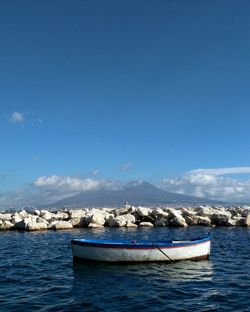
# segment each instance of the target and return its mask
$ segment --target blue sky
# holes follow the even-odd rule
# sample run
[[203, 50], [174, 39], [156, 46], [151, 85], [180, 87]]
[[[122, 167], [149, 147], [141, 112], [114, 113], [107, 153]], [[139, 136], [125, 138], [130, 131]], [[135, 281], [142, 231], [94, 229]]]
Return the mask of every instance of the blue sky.
[[[143, 179], [173, 191], [225, 199], [249, 199], [250, 120], [249, 89], [250, 59], [250, 2], [243, 0], [194, 1], [190, 0], [164, 1], [132, 0], [125, 1], [77, 0], [1, 1], [0, 3], [0, 91], [0, 135], [1, 139], [0, 170], [0, 203], [4, 203], [14, 191], [24, 197], [25, 192], [46, 190], [63, 191], [62, 196], [90, 187], [112, 186], [138, 179]], [[190, 176], [201, 177], [194, 183]], [[218, 169], [217, 173], [203, 170]], [[226, 172], [220, 168], [229, 168]]]

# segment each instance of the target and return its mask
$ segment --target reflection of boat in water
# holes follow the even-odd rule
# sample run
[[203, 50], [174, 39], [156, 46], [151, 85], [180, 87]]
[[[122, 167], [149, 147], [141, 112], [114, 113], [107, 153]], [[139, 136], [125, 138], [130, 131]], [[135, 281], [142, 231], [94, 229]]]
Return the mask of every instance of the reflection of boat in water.
[[159, 283], [169, 285], [169, 283], [186, 282], [193, 280], [197, 282], [201, 281], [204, 282], [211, 281], [213, 274], [213, 262], [206, 260], [196, 262], [192, 261], [180, 261], [166, 264], [165, 262], [143, 263], [134, 265], [128, 264], [119, 265], [119, 264], [99, 262], [89, 262], [75, 261], [73, 262], [74, 284], [82, 284], [83, 280], [88, 284], [89, 281], [93, 281], [93, 279], [97, 279], [104, 284], [110, 280], [111, 278], [114, 283], [114, 280], [120, 280], [121, 276], [129, 279], [136, 275], [138, 283]]
[[202, 260], [209, 259], [211, 242], [210, 235], [204, 238], [188, 240], [162, 241], [148, 241], [142, 240], [138, 241], [134, 240], [109, 240], [77, 239], [73, 239], [71, 242], [74, 259], [77, 259], [93, 261], [116, 262], [154, 262], [159, 261], [170, 262], [182, 260]]

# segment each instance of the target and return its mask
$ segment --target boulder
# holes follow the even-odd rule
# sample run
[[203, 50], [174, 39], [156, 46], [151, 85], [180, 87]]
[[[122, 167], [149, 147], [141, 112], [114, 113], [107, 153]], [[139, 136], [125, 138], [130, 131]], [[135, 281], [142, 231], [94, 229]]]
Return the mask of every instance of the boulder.
[[249, 212], [245, 219], [244, 225], [246, 226], [250, 226], [250, 214]]
[[40, 216], [41, 212], [40, 210], [36, 210], [32, 213], [35, 214], [33, 215]]
[[213, 215], [215, 212], [215, 211], [212, 207], [208, 206], [199, 206], [195, 208], [194, 209], [194, 213], [195, 211], [197, 215], [204, 217], [208, 216], [208, 217]]
[[198, 216], [194, 215], [185, 215], [183, 216], [185, 220], [187, 225], [189, 226], [198, 225]]
[[71, 223], [68, 221], [53, 221], [48, 225], [48, 229], [54, 230], [67, 229], [72, 229], [73, 227], [72, 223]]
[[243, 211], [239, 212], [241, 211], [239, 211], [235, 208], [231, 208], [233, 207], [229, 208], [228, 210], [231, 214], [231, 217], [234, 219], [240, 217], [241, 217], [241, 215]]
[[236, 219], [236, 226], [245, 226], [246, 224], [246, 219], [243, 217], [239, 217], [237, 218]]
[[128, 222], [127, 222], [125, 226], [128, 227], [138, 227], [137, 224], [132, 223]]
[[103, 226], [105, 223], [107, 216], [105, 214], [101, 213], [96, 213], [92, 215], [89, 220], [91, 224], [92, 223], [96, 223], [95, 224]]
[[58, 211], [54, 213], [54, 216], [56, 220], [61, 220], [68, 221], [69, 219], [69, 213], [64, 212], [60, 211]]
[[139, 221], [137, 218], [137, 223], [140, 222], [138, 223], [145, 222], [149, 222], [154, 223], [155, 222], [155, 218], [154, 218], [150, 216], [141, 216], [143, 217], [139, 217]]
[[156, 209], [152, 209], [150, 216], [151, 217], [156, 220], [159, 219], [164, 218], [165, 216], [165, 219], [168, 215], [168, 212], [164, 212], [163, 209], [159, 208], [154, 208]]
[[209, 217], [207, 216], [197, 216], [197, 224], [200, 225], [209, 226], [211, 225], [211, 221]]
[[20, 217], [19, 213], [14, 213], [12, 216], [11, 222], [14, 224], [15, 224], [20, 222], [24, 219]]
[[136, 210], [136, 207], [129, 205], [125, 205], [125, 207], [123, 208], [119, 208], [114, 210], [114, 212], [113, 212], [115, 216], [130, 214], [136, 212], [137, 208]]
[[229, 220], [230, 218], [231, 220], [231, 213], [229, 211], [221, 210], [217, 210], [211, 217], [211, 223], [215, 225], [224, 226], [228, 224]]
[[88, 228], [103, 228], [104, 226], [100, 224], [94, 223], [90, 223], [88, 226]]
[[0, 213], [0, 220], [5, 221], [11, 221], [12, 217], [12, 214], [10, 213]]
[[149, 216], [151, 212], [151, 209], [149, 208], [138, 206], [137, 211], [136, 209], [137, 214], [141, 217]]
[[249, 208], [245, 208], [242, 212], [241, 216], [247, 218], [250, 213], [250, 212]]
[[181, 211], [181, 215], [185, 218], [185, 216], [187, 216], [192, 217], [196, 215], [197, 213], [190, 208], [188, 209], [183, 207], [179, 210]]
[[30, 215], [29, 217], [25, 218], [19, 222], [18, 222], [14, 224], [14, 228], [20, 230], [34, 231], [43, 230], [47, 230], [47, 222], [40, 218], [39, 217], [39, 220], [37, 216]]
[[179, 212], [175, 210], [171, 211], [170, 210], [168, 217], [168, 221], [169, 225], [174, 226], [186, 227], [187, 225], [186, 221], [185, 220]]
[[2, 220], [4, 221], [1, 221], [0, 227], [0, 231], [8, 230], [12, 230], [14, 228], [14, 224], [11, 222], [7, 220]]
[[236, 224], [236, 219], [231, 218], [230, 217], [225, 225], [230, 226], [235, 226]]
[[128, 224], [134, 224], [136, 220], [134, 215], [130, 214], [125, 214], [127, 215], [122, 215], [118, 216], [115, 218], [116, 220], [119, 224], [119, 226], [126, 226]]
[[163, 211], [169, 213], [173, 211], [176, 211], [176, 209], [171, 207], [165, 207], [164, 206]]
[[50, 212], [46, 210], [42, 210], [40, 214], [40, 218], [41, 217], [44, 219], [48, 221], [54, 219], [52, 220], [56, 220], [56, 218], [55, 213]]
[[142, 222], [138, 225], [141, 227], [153, 227], [154, 225], [150, 222]]
[[110, 215], [108, 219], [106, 219], [105, 225], [111, 227], [120, 227], [127, 226], [127, 224], [134, 224], [136, 220], [134, 215], [130, 214], [126, 214], [128, 215], [120, 215], [116, 217], [115, 217], [112, 215]]
[[69, 213], [69, 218], [72, 219], [79, 219], [85, 216], [86, 214], [86, 210], [81, 209], [78, 209], [74, 210], [70, 210]]
[[113, 216], [115, 215], [110, 215], [108, 219], [106, 219], [105, 224], [105, 226], [112, 227], [118, 227], [120, 226], [118, 221], [115, 219], [118, 218]]
[[160, 227], [164, 227], [168, 225], [168, 219], [166, 217], [162, 217], [158, 219], [154, 222], [154, 224], [155, 226]]
[[94, 223], [100, 225], [104, 225], [107, 219], [109, 218], [110, 214], [104, 210], [100, 209], [95, 209], [95, 208], [86, 213], [84, 217], [85, 221], [85, 222], [88, 226], [90, 223]]
[[18, 213], [20, 217], [20, 218], [25, 219], [23, 218], [28, 218], [29, 216], [29, 214], [24, 210], [22, 210], [19, 212]]
[[85, 221], [85, 220], [84, 216], [83, 218], [75, 218], [68, 220], [70, 221], [67, 221], [71, 223], [73, 227], [79, 228], [82, 227], [86, 227], [88, 226]]

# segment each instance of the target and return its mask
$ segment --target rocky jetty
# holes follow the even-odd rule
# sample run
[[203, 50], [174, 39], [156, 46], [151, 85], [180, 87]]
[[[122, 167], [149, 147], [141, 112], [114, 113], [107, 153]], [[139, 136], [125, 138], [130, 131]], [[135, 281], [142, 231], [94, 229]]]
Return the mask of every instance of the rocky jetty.
[[156, 207], [150, 208], [138, 206], [125, 205], [125, 208], [96, 208], [66, 209], [54, 211], [42, 210], [27, 211], [23, 210], [18, 212], [4, 212], [0, 213], [0, 230], [18, 230], [29, 231], [69, 229], [83, 227], [95, 228], [110, 227], [151, 227], [155, 226], [160, 227], [170, 226], [179, 227], [184, 227], [197, 225], [206, 226], [250, 226], [250, 206], [225, 207], [221, 206], [208, 206], [186, 207], [177, 208], [169, 207]]

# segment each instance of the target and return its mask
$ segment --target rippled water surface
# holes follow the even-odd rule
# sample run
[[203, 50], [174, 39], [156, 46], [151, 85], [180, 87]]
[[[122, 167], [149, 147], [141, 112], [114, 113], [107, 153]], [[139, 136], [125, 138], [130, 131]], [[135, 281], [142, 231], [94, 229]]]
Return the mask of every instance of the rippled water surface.
[[[219, 228], [211, 229], [204, 227], [194, 227], [189, 229], [171, 228], [127, 229], [110, 228], [98, 229], [76, 229], [69, 231], [26, 233], [28, 232], [0, 232], [1, 249], [0, 254], [0, 311], [135, 311], [191, 311], [249, 311], [250, 301], [249, 297], [250, 285], [250, 228]], [[73, 263], [70, 242], [72, 238], [82, 237], [87, 238], [169, 239], [190, 238], [207, 234], [210, 229], [212, 237], [212, 248], [210, 260], [195, 262], [188, 261], [166, 264], [159, 264], [155, 263], [126, 265], [79, 263]]]

